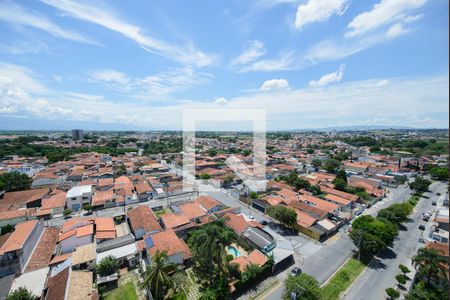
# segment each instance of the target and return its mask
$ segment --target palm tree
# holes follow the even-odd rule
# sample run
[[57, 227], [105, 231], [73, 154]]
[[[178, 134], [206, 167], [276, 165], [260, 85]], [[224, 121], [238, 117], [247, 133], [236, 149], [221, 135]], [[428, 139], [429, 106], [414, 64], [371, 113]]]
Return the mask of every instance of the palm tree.
[[145, 273], [144, 281], [143, 286], [149, 288], [152, 294], [155, 299], [162, 299], [167, 289], [173, 287], [173, 282], [168, 274], [172, 272], [176, 269], [176, 265], [168, 261], [168, 256], [165, 250], [161, 252], [158, 250], [152, 258], [151, 261], [151, 265], [147, 269]]
[[418, 268], [421, 275], [426, 275], [427, 279], [427, 283], [430, 284], [431, 278], [443, 273], [444, 277], [447, 271], [447, 266], [448, 262], [437, 250], [433, 249], [421, 248], [416, 256], [414, 256], [412, 260], [414, 265], [417, 270]]

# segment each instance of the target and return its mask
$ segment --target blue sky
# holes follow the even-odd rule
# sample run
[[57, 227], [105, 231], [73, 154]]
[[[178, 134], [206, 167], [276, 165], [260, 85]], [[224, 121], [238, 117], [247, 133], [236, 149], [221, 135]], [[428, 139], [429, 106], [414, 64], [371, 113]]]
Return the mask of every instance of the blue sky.
[[448, 0], [389, 0], [361, 1], [341, 0], [165, 1], [69, 1], [65, 0], [15, 1], [0, 1], [0, 129], [68, 129], [72, 127], [91, 129], [181, 129], [183, 108], [226, 108], [267, 109], [267, 129], [277, 130], [359, 125], [388, 125], [422, 127], [448, 127], [449, 82], [448, 73]]

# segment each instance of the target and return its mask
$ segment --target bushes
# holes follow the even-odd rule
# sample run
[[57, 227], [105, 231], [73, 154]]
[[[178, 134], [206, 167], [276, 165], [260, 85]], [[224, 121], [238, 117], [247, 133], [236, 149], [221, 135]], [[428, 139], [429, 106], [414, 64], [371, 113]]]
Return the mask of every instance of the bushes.
[[108, 276], [115, 273], [118, 269], [118, 265], [117, 261], [115, 257], [110, 255], [103, 258], [98, 264], [96, 268], [97, 273], [101, 276]]
[[400, 297], [400, 293], [396, 290], [393, 288], [388, 288], [385, 290], [387, 295], [392, 299], [398, 299]]
[[291, 227], [295, 225], [297, 221], [297, 215], [295, 211], [291, 208], [281, 205], [274, 205], [276, 206], [271, 206], [266, 209], [266, 213], [270, 216], [284, 224], [289, 227]]

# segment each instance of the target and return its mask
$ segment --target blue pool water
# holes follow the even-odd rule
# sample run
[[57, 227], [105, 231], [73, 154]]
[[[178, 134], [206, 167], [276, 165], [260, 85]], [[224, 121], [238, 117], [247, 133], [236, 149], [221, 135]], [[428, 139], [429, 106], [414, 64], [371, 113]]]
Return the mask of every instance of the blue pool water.
[[235, 258], [240, 256], [241, 255], [239, 251], [234, 247], [233, 246], [229, 246], [228, 248], [227, 246], [227, 253], [234, 256]]

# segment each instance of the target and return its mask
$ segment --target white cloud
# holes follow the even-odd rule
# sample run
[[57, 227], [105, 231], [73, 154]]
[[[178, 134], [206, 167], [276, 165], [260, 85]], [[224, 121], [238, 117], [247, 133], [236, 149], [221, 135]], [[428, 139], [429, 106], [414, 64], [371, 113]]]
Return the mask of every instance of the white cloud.
[[235, 71], [240, 72], [268, 72], [290, 70], [299, 68], [298, 61], [297, 63], [298, 57], [294, 52], [290, 51], [286, 52], [280, 54], [277, 58], [271, 59], [263, 59], [254, 61], [248, 64], [242, 65], [235, 69]]
[[123, 73], [115, 70], [109, 69], [105, 69], [107, 70], [100, 70], [91, 72], [90, 75], [94, 80], [98, 81], [102, 81], [115, 83], [122, 84], [126, 84], [130, 81], [126, 74]]
[[227, 99], [223, 97], [218, 97], [220, 98], [215, 99], [214, 103], [220, 105], [225, 105], [229, 102], [228, 101]]
[[274, 91], [285, 90], [289, 89], [289, 84], [287, 80], [285, 79], [272, 79], [264, 82], [260, 88], [261, 91]]
[[248, 42], [248, 43], [244, 49], [243, 53], [234, 59], [232, 61], [232, 65], [239, 65], [246, 64], [253, 61], [262, 56], [266, 53], [266, 50], [263, 43], [257, 40], [255, 40]]
[[315, 81], [313, 80], [309, 82], [309, 85], [314, 87], [317, 86], [325, 86], [333, 82], [339, 82], [343, 79], [345, 66], [343, 63], [336, 72], [329, 73], [322, 76], [319, 80]]
[[308, 0], [308, 2], [304, 4], [300, 4], [298, 7], [294, 24], [296, 29], [300, 29], [309, 23], [320, 22], [326, 21], [328, 19], [333, 15], [342, 15], [345, 11], [348, 4], [348, 0]]
[[[175, 103], [171, 102], [166, 105], [154, 105], [150, 103], [137, 103], [130, 101], [126, 96], [120, 101], [111, 102], [101, 96], [83, 94], [75, 92], [47, 90], [47, 94], [42, 96], [27, 90], [27, 85], [18, 85], [16, 72], [12, 78], [0, 77], [0, 113], [2, 117], [15, 115], [50, 120], [85, 121], [87, 126], [100, 123], [127, 124], [144, 129], [180, 129], [182, 122], [182, 112], [184, 108], [218, 107], [219, 103], [226, 103], [226, 107], [247, 109], [256, 108], [267, 109], [268, 130], [287, 129], [312, 128], [342, 125], [376, 124], [427, 127], [448, 127], [449, 74], [421, 77], [391, 78], [348, 82], [337, 85], [329, 85], [320, 89], [309, 88], [268, 93], [256, 92], [229, 99], [217, 99], [213, 102], [194, 100]], [[27, 71], [22, 77], [33, 73], [32, 78], [39, 84], [34, 73], [16, 65], [16, 69]], [[390, 84], [378, 84], [382, 81]]]
[[207, 83], [212, 78], [212, 74], [197, 71], [191, 67], [183, 67], [143, 77], [132, 77], [120, 71], [109, 69], [90, 72], [88, 81], [93, 82], [97, 82], [105, 84], [108, 88], [122, 93], [126, 93], [134, 97], [146, 100], [163, 100], [161, 99], [154, 99], [162, 96], [166, 96], [174, 93], [190, 89], [190, 88]]
[[99, 43], [74, 31], [65, 30], [53, 23], [44, 16], [38, 13], [23, 9], [22, 7], [12, 2], [7, 1], [3, 2], [0, 2], [0, 20], [18, 25], [31, 27], [45, 31], [57, 37], [69, 40], [99, 45]]
[[[372, 10], [357, 15], [348, 25], [349, 30], [346, 34], [347, 37], [354, 37], [372, 31], [401, 17], [408, 11], [419, 8], [425, 4], [428, 0], [382, 0], [373, 6]], [[415, 17], [406, 17], [406, 21], [414, 21], [414, 19], [418, 20], [417, 16]]]
[[387, 33], [387, 36], [393, 38], [404, 34], [408, 32], [409, 30], [404, 28], [404, 27], [401, 23], [397, 23], [393, 25], [388, 29]]
[[26, 68], [21, 66], [3, 63], [0, 62], [0, 78], [3, 78], [5, 80], [14, 80], [15, 84], [21, 89], [34, 93], [39, 94], [44, 94], [49, 91], [47, 88], [36, 80], [35, 79], [35, 74], [30, 70]]
[[388, 79], [384, 79], [379, 81], [376, 83], [377, 88], [378, 87], [382, 87], [385, 86], [389, 84], [389, 80]]
[[42, 2], [59, 9], [73, 17], [102, 26], [108, 29], [119, 33], [135, 42], [144, 49], [152, 53], [160, 55], [179, 62], [200, 67], [206, 66], [214, 64], [217, 59], [215, 55], [206, 54], [191, 45], [183, 46], [171, 45], [161, 40], [144, 33], [143, 29], [133, 24], [128, 23], [122, 20], [111, 11], [104, 7], [98, 7], [90, 6], [79, 1], [61, 0], [41, 0]]

